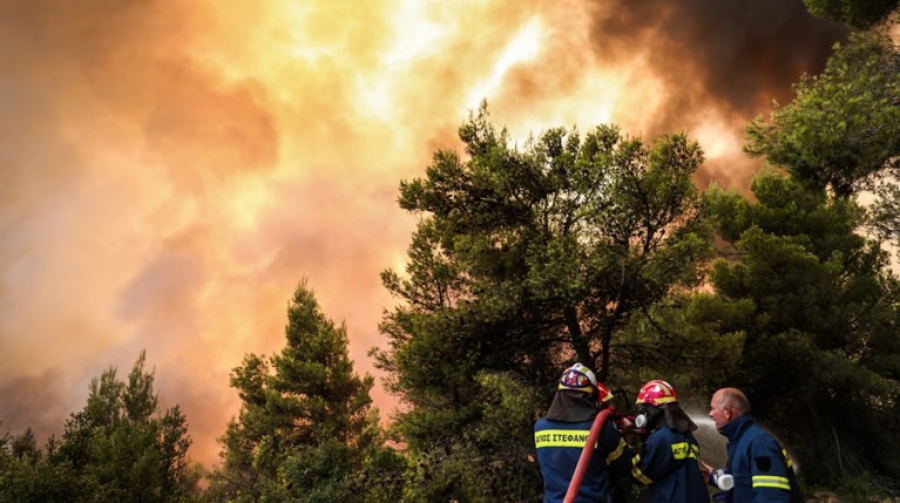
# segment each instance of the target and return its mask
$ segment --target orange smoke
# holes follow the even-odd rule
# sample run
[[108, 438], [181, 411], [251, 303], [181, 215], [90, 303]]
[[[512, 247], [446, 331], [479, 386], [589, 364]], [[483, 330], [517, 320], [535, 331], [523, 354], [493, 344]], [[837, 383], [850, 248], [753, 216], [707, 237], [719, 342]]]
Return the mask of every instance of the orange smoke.
[[[188, 419], [198, 461], [213, 462], [219, 449], [215, 441], [239, 405], [227, 376], [247, 352], [270, 354], [282, 346], [286, 304], [300, 278], [307, 277], [329, 317], [347, 324], [358, 372], [373, 372], [366, 350], [383, 342], [376, 328], [382, 312], [394, 304], [380, 284], [379, 271], [401, 266], [415, 220], [396, 206], [398, 181], [421, 175], [434, 149], [457, 147], [456, 128], [483, 97], [489, 101], [493, 117], [519, 138], [555, 125], [587, 127], [613, 120], [635, 134], [655, 134], [667, 129], [692, 131], [708, 146], [711, 159], [738, 159], [742, 124], [758, 112], [759, 97], [739, 106], [701, 86], [701, 77], [674, 82], [672, 70], [678, 60], [694, 73], [704, 69], [702, 59], [674, 43], [668, 57], [658, 52], [667, 29], [661, 18], [687, 15], [662, 9], [631, 32], [615, 23], [632, 9], [626, 2], [467, 0], [452, 3], [409, 0], [360, 2], [324, 1], [139, 2], [44, 0], [0, 0], [0, 56], [5, 72], [0, 88], [0, 166], [4, 182], [0, 186], [0, 307], [0, 420], [16, 433], [31, 425], [40, 436], [60, 431], [66, 415], [83, 407], [89, 380], [111, 364], [125, 374], [142, 349], [146, 349], [163, 405], [180, 404]], [[769, 78], [751, 92], [768, 100], [777, 81], [781, 95], [798, 76], [794, 71]], [[394, 402], [379, 387], [373, 397], [386, 416]], [[740, 175], [715, 171], [723, 184]], [[824, 36], [802, 44], [831, 44]]]

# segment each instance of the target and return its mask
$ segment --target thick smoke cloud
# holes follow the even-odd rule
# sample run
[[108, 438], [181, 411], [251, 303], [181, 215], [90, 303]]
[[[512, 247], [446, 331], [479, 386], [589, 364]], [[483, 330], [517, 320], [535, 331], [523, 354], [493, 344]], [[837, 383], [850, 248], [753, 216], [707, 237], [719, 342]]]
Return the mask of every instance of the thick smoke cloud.
[[[329, 316], [347, 324], [358, 372], [373, 372], [366, 350], [384, 342], [376, 327], [383, 310], [394, 305], [377, 278], [381, 269], [401, 267], [415, 219], [396, 206], [398, 181], [421, 175], [436, 148], [457, 148], [456, 128], [485, 97], [495, 120], [519, 139], [552, 126], [577, 126], [581, 131], [608, 120], [642, 136], [682, 130], [698, 137], [710, 156], [703, 179], [729, 185], [745, 183], [754, 165], [739, 153], [742, 126], [774, 100], [790, 101], [790, 86], [803, 71], [816, 72], [842, 32], [805, 14], [799, 1], [729, 2], [477, 0], [450, 3], [403, 0], [376, 2], [216, 1], [0, 0], [0, 185], [0, 421], [15, 434], [31, 426], [40, 437], [60, 431], [65, 417], [83, 406], [90, 380], [112, 364], [123, 376], [145, 348], [163, 406], [181, 405], [188, 419], [198, 461], [215, 462], [218, 437], [239, 406], [227, 376], [247, 352], [270, 354], [282, 346], [286, 303], [298, 281], [306, 277]], [[378, 388], [373, 396], [386, 416], [393, 400]]]
[[[691, 0], [680, 2], [653, 0], [602, 2], [603, 7], [593, 21], [593, 40], [601, 64], [627, 64], [638, 56], [647, 76], [658, 79], [660, 88], [665, 94], [664, 102], [644, 123], [645, 130], [654, 135], [675, 130], [692, 132], [705, 140], [707, 151], [718, 151], [715, 142], [730, 139], [729, 148], [734, 154], [708, 164], [704, 173], [704, 181], [714, 180], [739, 187], [745, 187], [753, 171], [748, 159], [742, 157], [737, 148], [742, 140], [743, 127], [756, 116], [769, 113], [773, 100], [785, 105], [793, 99], [792, 85], [805, 73], [815, 74], [823, 67], [834, 42], [846, 38], [846, 29], [811, 16], [800, 1], [765, 0], [751, 2], [743, 1]], [[723, 137], [716, 140], [711, 138], [716, 132]]]

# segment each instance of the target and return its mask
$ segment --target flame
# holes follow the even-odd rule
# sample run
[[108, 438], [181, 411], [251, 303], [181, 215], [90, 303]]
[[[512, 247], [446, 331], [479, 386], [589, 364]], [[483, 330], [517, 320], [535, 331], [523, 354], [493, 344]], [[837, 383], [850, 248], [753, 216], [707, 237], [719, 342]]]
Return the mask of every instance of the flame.
[[536, 17], [530, 20], [515, 33], [497, 59], [490, 76], [486, 79], [476, 84], [469, 94], [466, 103], [468, 109], [477, 108], [479, 103], [483, 100], [493, 97], [501, 87], [505, 76], [511, 68], [520, 63], [534, 60], [538, 55], [542, 42], [544, 30], [540, 19]]
[[712, 160], [727, 156], [733, 155], [741, 152], [742, 142], [742, 138], [739, 133], [741, 130], [734, 125], [726, 122], [721, 116], [716, 115], [706, 116], [704, 121], [692, 130], [692, 135], [703, 147], [705, 156], [707, 160]]
[[[633, 134], [659, 126], [696, 131], [710, 154], [724, 158], [737, 144], [728, 135], [732, 116], [711, 114], [706, 121], [667, 111], [674, 97], [697, 88], [665, 80], [658, 55], [682, 72], [697, 52], [680, 52], [664, 30], [691, 24], [666, 21], [683, 9], [659, 9], [659, 16], [642, 16], [643, 2], [464, 0], [378, 0], [370, 2], [271, 0], [116, 2], [93, 6], [62, 0], [21, 2], [0, 18], [0, 57], [4, 62], [0, 148], [5, 183], [0, 184], [0, 303], [5, 309], [0, 325], [0, 379], [0, 420], [15, 432], [31, 425], [40, 435], [58, 431], [66, 415], [82, 405], [90, 378], [112, 364], [125, 372], [142, 348], [155, 369], [161, 402], [181, 404], [191, 426], [196, 459], [215, 463], [218, 437], [239, 405], [227, 375], [247, 353], [268, 354], [283, 346], [285, 305], [298, 281], [306, 276], [328, 316], [347, 323], [351, 355], [359, 372], [373, 372], [367, 349], [385, 343], [377, 328], [382, 312], [396, 304], [379, 282], [379, 272], [392, 265], [401, 272], [415, 220], [396, 205], [398, 181], [420, 176], [437, 148], [458, 148], [457, 127], [487, 97], [494, 122], [520, 137], [559, 125], [585, 127], [614, 121]], [[395, 401], [380, 388], [373, 391], [374, 401], [388, 415]], [[698, 86], [696, 109], [716, 108], [715, 98]], [[643, 22], [604, 26], [603, 21], [628, 12]]]

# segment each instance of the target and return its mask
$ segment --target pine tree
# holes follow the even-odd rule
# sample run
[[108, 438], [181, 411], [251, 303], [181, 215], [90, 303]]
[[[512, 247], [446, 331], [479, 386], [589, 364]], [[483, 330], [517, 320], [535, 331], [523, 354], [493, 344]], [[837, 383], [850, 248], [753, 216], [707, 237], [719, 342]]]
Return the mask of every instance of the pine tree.
[[161, 413], [158, 409], [158, 399], [153, 390], [154, 374], [144, 369], [146, 354], [142, 352], [125, 381], [119, 379], [115, 368], [111, 367], [91, 382], [89, 395], [84, 409], [71, 415], [66, 422], [61, 441], [52, 436], [42, 452], [38, 447], [30, 430], [10, 441], [7, 437], [12, 464], [2, 470], [0, 477], [0, 502], [84, 502], [107, 501], [132, 502], [182, 502], [197, 499], [198, 471], [188, 458], [188, 450], [191, 443], [185, 418], [177, 405]]
[[371, 407], [370, 390], [373, 384], [372, 376], [359, 377], [354, 371], [347, 349], [348, 339], [345, 325], [336, 326], [322, 311], [312, 292], [302, 280], [287, 307], [286, 345], [279, 353], [267, 359], [250, 353], [231, 374], [231, 385], [238, 390], [242, 405], [238, 416], [229, 423], [227, 431], [221, 439], [223, 466], [213, 477], [212, 494], [219, 498], [254, 501], [263, 496], [280, 500], [293, 498], [299, 501], [346, 501], [355, 475], [362, 470], [369, 457], [377, 455], [381, 433], [376, 410]]
[[798, 455], [807, 481], [828, 482], [855, 476], [866, 476], [873, 482], [895, 480], [900, 476], [900, 458], [893, 446], [900, 444], [900, 430], [896, 426], [900, 377], [900, 281], [890, 272], [887, 256], [878, 243], [856, 233], [866, 212], [852, 201], [827, 196], [823, 191], [810, 190], [798, 181], [768, 170], [753, 181], [754, 202], [735, 193], [711, 192], [711, 205], [723, 237], [737, 247], [733, 259], [716, 261], [710, 276], [717, 300], [699, 302], [692, 307], [694, 322], [719, 326], [723, 334], [741, 333], [741, 343], [726, 379], [714, 384], [739, 386], [749, 394], [755, 416], [771, 426]]

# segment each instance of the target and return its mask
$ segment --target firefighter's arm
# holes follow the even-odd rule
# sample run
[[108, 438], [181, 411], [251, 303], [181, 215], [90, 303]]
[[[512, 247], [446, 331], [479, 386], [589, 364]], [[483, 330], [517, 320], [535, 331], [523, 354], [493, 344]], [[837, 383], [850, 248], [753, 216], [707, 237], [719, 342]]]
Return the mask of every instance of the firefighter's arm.
[[671, 463], [670, 447], [663, 439], [654, 435], [650, 435], [645, 441], [639, 454], [633, 457], [631, 474], [633, 478], [642, 484], [649, 485], [654, 483], [666, 475], [670, 470], [669, 464]]
[[789, 503], [791, 499], [791, 490], [789, 472], [790, 468], [783, 453], [777, 443], [769, 437], [759, 437], [752, 443], [750, 451], [751, 483], [756, 503], [771, 502], [780, 502]]
[[634, 453], [630, 446], [626, 443], [616, 428], [612, 424], [607, 423], [600, 438], [600, 442], [604, 449], [608, 454], [606, 460], [609, 472], [614, 484], [619, 480], [628, 478], [632, 467], [631, 463]]

